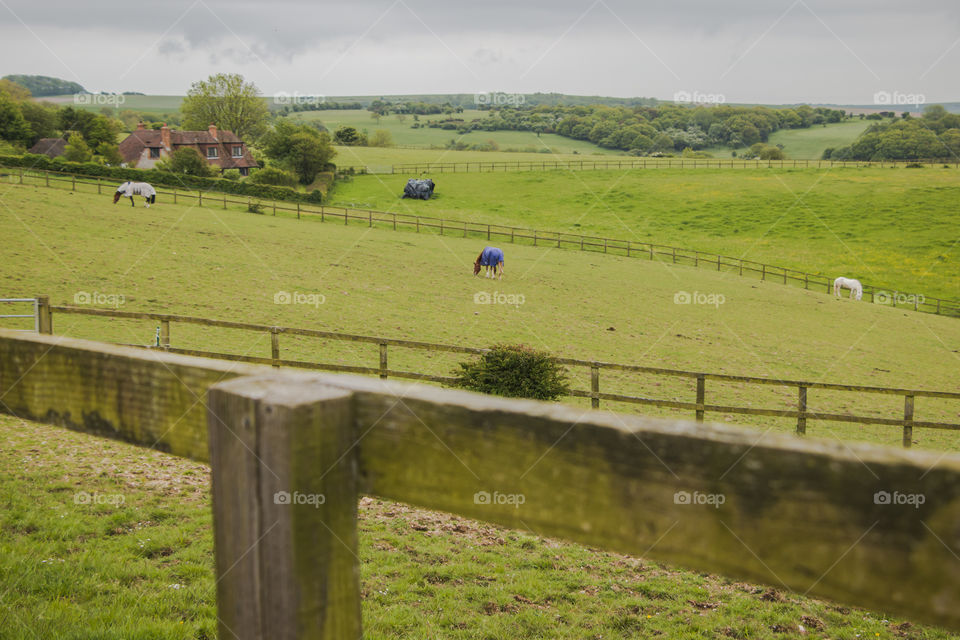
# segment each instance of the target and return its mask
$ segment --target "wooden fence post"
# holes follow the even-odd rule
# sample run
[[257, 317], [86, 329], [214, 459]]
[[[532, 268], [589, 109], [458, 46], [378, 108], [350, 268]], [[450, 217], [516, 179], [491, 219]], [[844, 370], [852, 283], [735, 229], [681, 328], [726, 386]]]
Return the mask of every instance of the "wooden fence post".
[[38, 327], [39, 333], [43, 334], [52, 335], [52, 314], [48, 295], [38, 295], [37, 299]]
[[[696, 400], [698, 407], [702, 407], [705, 402], [705, 374], [698, 374], [697, 377]], [[696, 411], [695, 418], [697, 422], [704, 422], [704, 410], [701, 408], [697, 408]]]
[[98, 177], [97, 179], [97, 183], [98, 195], [101, 195], [102, 191], [101, 190], [101, 178]]
[[198, 207], [202, 207], [202, 191], [198, 191]]
[[388, 369], [388, 355], [387, 350], [389, 346], [384, 342], [379, 343], [380, 368], [379, 379], [387, 379], [388, 375], [387, 373]]
[[227, 200], [225, 192], [223, 195], [223, 209], [226, 210], [227, 206]]
[[72, 180], [72, 191], [76, 191], [76, 176], [75, 174], [71, 176]]
[[297, 204], [297, 219], [299, 220], [301, 217], [300, 203], [298, 201]]
[[806, 430], [807, 400], [807, 387], [801, 385], [798, 388], [798, 411], [799, 413], [796, 432], [799, 435], [804, 435]]
[[599, 394], [599, 366], [595, 363], [591, 365], [591, 408], [598, 409], [600, 405]]
[[279, 367], [280, 352], [279, 345], [279, 331], [277, 327], [271, 327], [271, 359], [272, 357], [274, 367]]
[[161, 320], [160, 342], [160, 346], [164, 349], [169, 349], [170, 345], [170, 324], [169, 320]]
[[358, 467], [352, 393], [312, 383], [297, 375], [269, 374], [239, 378], [212, 386], [208, 393], [208, 423], [211, 461], [219, 637], [247, 640], [301, 640], [321, 638], [358, 640], [362, 637], [357, 533]]
[[914, 409], [914, 395], [904, 395], [904, 411], [903, 434], [902, 443], [904, 448], [910, 448], [912, 445], [913, 421]]
[[177, 204], [177, 191], [175, 187], [173, 190], [173, 203], [176, 204]]

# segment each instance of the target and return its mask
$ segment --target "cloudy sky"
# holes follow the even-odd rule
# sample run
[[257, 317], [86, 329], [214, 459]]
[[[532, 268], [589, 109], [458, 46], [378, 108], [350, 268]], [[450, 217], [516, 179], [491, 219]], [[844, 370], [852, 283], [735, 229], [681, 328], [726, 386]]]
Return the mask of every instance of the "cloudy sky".
[[895, 96], [921, 95], [929, 102], [960, 100], [960, 3], [955, 0], [686, 0], [637, 2], [628, 0], [488, 0], [482, 3], [441, 0], [262, 1], [174, 0], [147, 3], [134, 0], [0, 0], [0, 75], [15, 73], [50, 75], [76, 81], [92, 91], [140, 91], [153, 94], [185, 94], [191, 82], [221, 71], [242, 73], [266, 94], [341, 95], [383, 95], [403, 93], [550, 92], [672, 99], [679, 91], [698, 96], [718, 96], [728, 102], [869, 104], [880, 91]]

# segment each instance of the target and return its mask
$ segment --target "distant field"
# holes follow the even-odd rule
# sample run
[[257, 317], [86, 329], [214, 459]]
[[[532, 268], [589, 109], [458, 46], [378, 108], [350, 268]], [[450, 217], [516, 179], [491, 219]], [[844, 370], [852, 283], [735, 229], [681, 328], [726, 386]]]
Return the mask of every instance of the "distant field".
[[617, 238], [681, 246], [833, 276], [846, 275], [876, 285], [960, 300], [960, 250], [956, 230], [956, 204], [960, 199], [960, 171], [929, 166], [923, 169], [666, 169], [572, 172], [560, 170], [532, 173], [434, 174], [437, 185], [434, 200], [417, 202], [399, 199], [406, 176], [362, 176], [339, 184], [330, 196], [333, 204]]
[[75, 103], [73, 95], [38, 98], [38, 101], [47, 101], [63, 105], [71, 105], [93, 111], [98, 112], [105, 106], [116, 107], [120, 110], [126, 109], [154, 114], [170, 113], [178, 111], [184, 96], [138, 95], [106, 96], [90, 96], [89, 103]]
[[[768, 143], [772, 145], [782, 144], [788, 159], [820, 159], [824, 149], [841, 147], [851, 144], [873, 121], [855, 119], [834, 124], [822, 125], [804, 129], [787, 129], [777, 131], [770, 135]], [[734, 150], [739, 157], [745, 149], [733, 150], [727, 147], [710, 147], [703, 150], [718, 158], [730, 158]]]
[[874, 121], [855, 119], [849, 121], [823, 126], [815, 126], [808, 129], [791, 129], [774, 132], [769, 139], [771, 145], [782, 144], [788, 158], [799, 159], [818, 159], [822, 157], [823, 150], [827, 148], [837, 148], [851, 144]]
[[[424, 127], [412, 129], [413, 115], [407, 115], [403, 121], [396, 115], [383, 116], [378, 122], [371, 117], [371, 112], [364, 110], [332, 110], [324, 111], [299, 112], [288, 116], [293, 121], [320, 121], [331, 131], [340, 126], [347, 125], [372, 132], [378, 129], [385, 129], [391, 133], [394, 143], [398, 145], [437, 146], [444, 145], [452, 140], [469, 144], [484, 144], [491, 140], [495, 141], [501, 149], [509, 148], [534, 151], [547, 150], [557, 153], [566, 153], [618, 155], [620, 151], [604, 149], [588, 142], [567, 138], [554, 134], [537, 135], [531, 132], [515, 131], [476, 131], [462, 136], [454, 130], [447, 130]], [[486, 117], [486, 111], [467, 110], [455, 116], [439, 115], [420, 116], [420, 124], [453, 116], [469, 121], [473, 119]]]
[[[597, 155], [564, 153], [546, 153], [491, 151], [459, 151], [443, 149], [422, 149], [336, 146], [337, 154], [333, 161], [340, 167], [363, 166], [374, 172], [389, 172], [391, 166], [400, 164], [477, 163], [555, 162], [628, 159], [632, 158], [610, 154]], [[558, 137], [545, 135], [541, 137], [545, 139]]]

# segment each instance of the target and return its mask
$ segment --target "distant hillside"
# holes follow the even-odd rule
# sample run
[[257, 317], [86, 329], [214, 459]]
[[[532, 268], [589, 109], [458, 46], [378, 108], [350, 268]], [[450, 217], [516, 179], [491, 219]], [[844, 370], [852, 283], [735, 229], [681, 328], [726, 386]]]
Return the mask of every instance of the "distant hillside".
[[39, 97], [81, 93], [86, 92], [83, 86], [78, 83], [52, 77], [36, 75], [8, 75], [3, 77], [28, 89], [34, 97]]
[[422, 102], [428, 104], [448, 104], [468, 108], [489, 104], [498, 105], [505, 104], [531, 106], [547, 105], [552, 106], [604, 105], [611, 106], [655, 106], [661, 102], [654, 98], [639, 97], [627, 98], [596, 96], [587, 96], [553, 93], [518, 94], [497, 91], [463, 94], [426, 94], [361, 96], [327, 96], [326, 100], [338, 102], [360, 102], [365, 108], [377, 100], [394, 103], [405, 102]]

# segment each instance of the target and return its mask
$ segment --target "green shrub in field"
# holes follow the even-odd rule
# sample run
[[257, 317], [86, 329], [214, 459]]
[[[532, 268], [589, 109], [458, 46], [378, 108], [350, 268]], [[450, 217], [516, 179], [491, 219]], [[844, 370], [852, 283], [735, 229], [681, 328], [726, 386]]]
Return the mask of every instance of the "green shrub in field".
[[476, 361], [460, 363], [455, 386], [474, 391], [502, 396], [529, 398], [541, 400], [555, 400], [565, 395], [569, 390], [564, 369], [548, 354], [523, 345], [504, 345], [494, 345]]
[[275, 167], [266, 167], [252, 172], [248, 181], [254, 184], [258, 184], [278, 186], [295, 187], [298, 181], [297, 176], [291, 172], [285, 171]]

